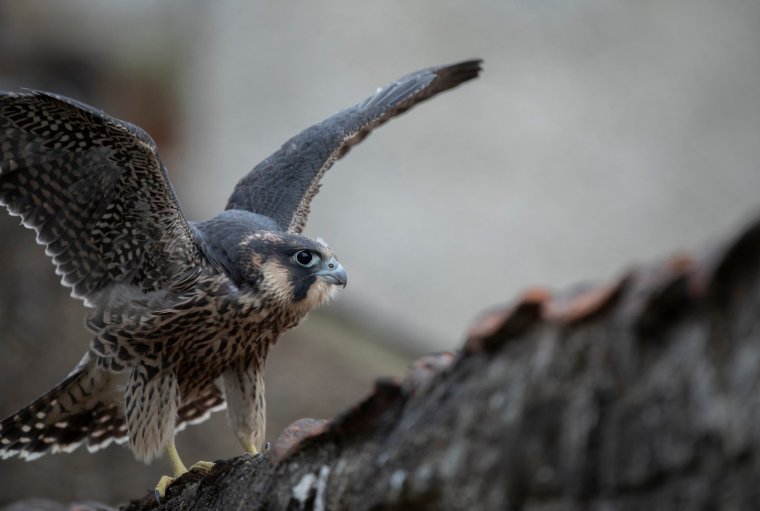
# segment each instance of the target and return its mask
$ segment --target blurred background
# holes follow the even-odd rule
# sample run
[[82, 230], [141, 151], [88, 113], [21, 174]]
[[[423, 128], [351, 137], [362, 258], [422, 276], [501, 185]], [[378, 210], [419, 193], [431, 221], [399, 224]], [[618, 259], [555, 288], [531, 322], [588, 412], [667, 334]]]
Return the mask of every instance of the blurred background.
[[[612, 277], [638, 262], [660, 258], [677, 250], [699, 248], [728, 235], [760, 210], [760, 3], [749, 0], [531, 1], [522, 0], [341, 2], [294, 2], [30, 0], [0, 3], [0, 89], [39, 88], [75, 97], [143, 127], [156, 139], [187, 216], [200, 221], [221, 211], [236, 180], [301, 129], [361, 100], [382, 85], [416, 69], [476, 57], [485, 59], [483, 77], [424, 105], [379, 130], [330, 170], [314, 203], [306, 234], [326, 238], [350, 274], [350, 284], [338, 299], [278, 342], [268, 362], [268, 439], [297, 417], [330, 417], [368, 393], [377, 375], [402, 375], [418, 353], [458, 348], [471, 321], [485, 308], [506, 302], [530, 285], [562, 286]], [[47, 390], [71, 370], [87, 346], [82, 307], [59, 284], [33, 233], [18, 227], [18, 219], [0, 213], [0, 415], [6, 416]], [[113, 503], [142, 495], [169, 469], [161, 460], [145, 468], [125, 448], [111, 447], [102, 452], [47, 456], [34, 462], [0, 460], [0, 504], [32, 495], [63, 500], [92, 499]], [[240, 452], [221, 412], [209, 421], [179, 434], [178, 447], [186, 462], [229, 457]]]

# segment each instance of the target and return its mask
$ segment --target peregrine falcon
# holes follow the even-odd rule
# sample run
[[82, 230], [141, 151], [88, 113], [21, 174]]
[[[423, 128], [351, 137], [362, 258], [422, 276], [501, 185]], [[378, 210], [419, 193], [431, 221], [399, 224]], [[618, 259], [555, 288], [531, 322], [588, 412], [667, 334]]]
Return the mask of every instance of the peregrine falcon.
[[478, 76], [481, 62], [476, 60], [414, 72], [378, 90], [373, 96], [301, 132], [253, 169], [235, 187], [224, 211], [208, 221], [192, 222], [185, 219], [153, 140], [140, 128], [73, 99], [42, 91], [0, 92], [0, 203], [36, 232], [64, 285], [90, 309], [85, 324], [92, 337], [87, 351], [75, 369], [51, 391], [0, 422], [0, 456], [35, 459], [49, 452], [69, 452], [84, 443], [91, 452], [111, 444], [128, 442], [136, 458], [146, 463], [165, 452], [177, 477], [186, 470], [174, 446], [175, 431], [226, 406], [230, 425], [245, 450], [256, 454], [264, 442], [265, 409], [263, 367], [268, 352], [280, 334], [298, 324], [308, 312], [328, 301], [347, 281], [347, 274], [326, 242], [302, 235], [311, 204], [326, 170], [377, 127], [420, 102]]

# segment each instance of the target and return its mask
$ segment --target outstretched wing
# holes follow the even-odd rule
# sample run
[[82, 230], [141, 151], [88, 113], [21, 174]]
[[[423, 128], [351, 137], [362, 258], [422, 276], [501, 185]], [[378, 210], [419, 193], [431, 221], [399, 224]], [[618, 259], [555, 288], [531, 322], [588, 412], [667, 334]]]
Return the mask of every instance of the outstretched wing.
[[0, 92], [0, 205], [5, 205], [11, 214], [20, 216], [25, 226], [35, 229], [38, 242], [46, 246], [46, 253], [51, 256], [64, 285], [72, 288], [72, 295], [83, 299], [88, 306], [94, 294], [113, 283], [130, 284], [147, 291], [177, 284], [198, 268], [201, 256], [193, 233], [182, 213], [152, 139], [142, 130], [77, 101], [45, 92], [30, 91], [21, 93]]
[[272, 218], [283, 230], [299, 233], [303, 230], [308, 216], [310, 202], [318, 191], [320, 180], [326, 171], [353, 146], [362, 141], [372, 130], [409, 109], [418, 103], [476, 77], [480, 70], [480, 60], [473, 60], [452, 65], [426, 69], [410, 74], [378, 90], [375, 95], [352, 107], [337, 113], [324, 121], [305, 130], [288, 141], [275, 153], [258, 165], [237, 184], [227, 204], [227, 209], [237, 209], [246, 210]]

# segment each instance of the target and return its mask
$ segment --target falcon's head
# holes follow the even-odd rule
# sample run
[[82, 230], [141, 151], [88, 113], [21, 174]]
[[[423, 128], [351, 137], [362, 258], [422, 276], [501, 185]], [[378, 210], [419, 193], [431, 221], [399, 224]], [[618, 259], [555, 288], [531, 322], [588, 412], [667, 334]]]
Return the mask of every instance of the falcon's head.
[[314, 240], [303, 235], [266, 231], [259, 231], [245, 237], [241, 244], [241, 274], [242, 280], [255, 289], [262, 299], [274, 302], [278, 305], [306, 313], [329, 301], [336, 294], [338, 286], [346, 287], [347, 281], [347, 274], [329, 247], [320, 239]]

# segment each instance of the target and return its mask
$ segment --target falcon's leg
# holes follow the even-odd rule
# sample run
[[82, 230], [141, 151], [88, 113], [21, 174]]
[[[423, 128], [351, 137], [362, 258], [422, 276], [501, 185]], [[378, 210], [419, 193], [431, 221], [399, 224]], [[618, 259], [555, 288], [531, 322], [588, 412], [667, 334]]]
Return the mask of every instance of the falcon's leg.
[[242, 361], [226, 370], [222, 375], [222, 379], [227, 406], [228, 419], [238, 439], [246, 451], [255, 455], [259, 453], [264, 440], [265, 430], [265, 406], [263, 368], [263, 364], [257, 360], [249, 364]]
[[132, 450], [138, 460], [148, 463], [159, 455], [173, 443], [177, 413], [180, 401], [180, 392], [176, 376], [171, 371], [161, 372], [158, 368], [142, 365], [138, 365], [133, 368], [128, 381], [125, 396], [127, 426]]
[[[180, 393], [177, 379], [173, 372], [162, 372], [156, 368], [143, 365], [138, 365], [133, 368], [128, 381], [125, 396], [126, 416], [131, 446], [136, 458], [147, 463], [164, 450], [171, 465], [176, 478], [187, 471], [178, 454], [174, 443], [175, 423], [180, 401]], [[162, 476], [153, 492], [158, 502], [165, 494], [166, 488], [175, 480], [171, 476]]]
[[175, 478], [180, 476], [188, 471], [185, 465], [181, 460], [179, 455], [174, 441], [172, 440], [168, 447], [165, 449], [165, 454], [172, 467]]
[[154, 490], [154, 495], [158, 503], [160, 503], [162, 498], [165, 496], [166, 490], [174, 481], [178, 477], [187, 472], [187, 469], [181, 460], [177, 451], [174, 441], [172, 440], [165, 450], [165, 455], [172, 467], [172, 470], [174, 477], [167, 476], [165, 475], [160, 478]]

